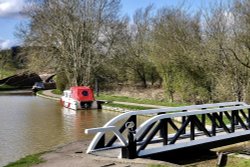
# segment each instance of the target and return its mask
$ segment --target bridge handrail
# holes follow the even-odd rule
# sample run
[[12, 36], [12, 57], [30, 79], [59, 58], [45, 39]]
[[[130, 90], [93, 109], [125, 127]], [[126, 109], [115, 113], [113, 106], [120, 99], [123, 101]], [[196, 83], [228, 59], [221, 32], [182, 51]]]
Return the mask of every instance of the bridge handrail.
[[[233, 106], [237, 105], [246, 106], [247, 104], [243, 102], [227, 102], [223, 103], [205, 104], [198, 105], [194, 105], [178, 107], [168, 107], [160, 109], [141, 110], [137, 111], [133, 111], [124, 113], [117, 116], [112, 119], [106, 123], [103, 127], [107, 127], [112, 126], [119, 121], [134, 115], [148, 115], [153, 114], [166, 113], [180, 111], [195, 109], [202, 109], [216, 107], [220, 107]], [[95, 147], [100, 139], [101, 139], [105, 132], [98, 132], [93, 139], [88, 148], [87, 153], [92, 151]]]
[[241, 105], [246, 106], [247, 104], [243, 102], [227, 102], [225, 103], [218, 103], [210, 104], [194, 105], [178, 107], [168, 107], [160, 109], [141, 110], [137, 111], [132, 111], [121, 114], [113, 118], [104, 125], [104, 127], [111, 126], [121, 120], [130, 117], [128, 116], [137, 115], [146, 115], [162, 113], [167, 113], [171, 112], [180, 111], [181, 112], [185, 110], [196, 109], [210, 108], [215, 107], [221, 107], [237, 105]]
[[158, 115], [153, 117], [149, 119], [143, 123], [137, 128], [137, 131], [135, 137], [137, 140], [147, 128], [147, 127], [153, 123], [158, 121], [162, 119], [172, 118], [177, 117], [189, 116], [194, 115], [208, 114], [208, 113], [212, 114], [213, 113], [229, 111], [237, 110], [250, 109], [250, 105], [245, 105], [243, 106], [226, 107], [222, 108], [209, 109], [203, 110], [194, 110], [189, 112], [185, 112], [171, 113]]

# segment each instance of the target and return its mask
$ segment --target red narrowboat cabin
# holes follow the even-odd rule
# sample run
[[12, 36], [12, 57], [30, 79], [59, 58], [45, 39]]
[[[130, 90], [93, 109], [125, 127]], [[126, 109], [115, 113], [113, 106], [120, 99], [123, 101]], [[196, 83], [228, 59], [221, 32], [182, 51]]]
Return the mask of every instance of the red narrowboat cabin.
[[87, 101], [92, 101], [96, 100], [94, 98], [93, 90], [91, 88], [84, 86], [73, 86], [75, 87], [71, 87], [70, 90], [72, 92], [71, 94], [72, 98], [73, 98], [79, 101], [84, 101], [89, 102]]
[[101, 109], [101, 103], [103, 103], [103, 102], [95, 100], [93, 90], [90, 88], [86, 86], [73, 86], [75, 87], [71, 87], [70, 90], [66, 90], [64, 91], [64, 95], [62, 96], [61, 101], [64, 107], [76, 110], [79, 109]]

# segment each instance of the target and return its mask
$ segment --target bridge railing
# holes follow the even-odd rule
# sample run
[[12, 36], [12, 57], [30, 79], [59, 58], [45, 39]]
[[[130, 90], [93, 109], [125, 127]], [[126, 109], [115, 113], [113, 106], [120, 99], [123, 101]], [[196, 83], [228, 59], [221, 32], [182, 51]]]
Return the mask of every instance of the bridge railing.
[[[163, 114], [153, 117], [141, 124], [136, 133], [135, 138], [137, 142], [140, 141], [140, 145], [137, 150], [137, 156], [143, 156], [153, 154], [166, 151], [175, 150], [186, 147], [211, 143], [219, 141], [219, 145], [223, 147], [225, 140], [232, 140], [237, 137], [243, 137], [250, 134], [250, 105], [243, 106], [239, 106], [219, 108], [214, 109], [200, 110], [196, 110], [189, 112], [181, 112], [177, 113]], [[177, 128], [175, 133], [170, 134], [168, 126], [172, 124], [174, 117], [185, 117], [185, 121]], [[157, 145], [152, 148], [145, 148], [149, 145], [155, 143], [162, 143], [162, 145]], [[205, 116], [208, 120], [203, 122], [201, 116]], [[153, 139], [156, 135], [158, 131], [160, 133], [160, 137]], [[152, 128], [153, 129], [148, 129], [148, 127], [152, 127], [153, 124], [157, 125]], [[212, 148], [217, 146], [216, 144], [209, 146]], [[238, 142], [245, 140], [240, 138], [239, 138]], [[244, 139], [248, 140], [249, 137]]]
[[[128, 145], [127, 133], [125, 135], [126, 126], [128, 122], [133, 122], [134, 126], [131, 130], [135, 132], [135, 137], [137, 145], [141, 145], [140, 146], [137, 151], [139, 156], [139, 152], [145, 152], [145, 148], [150, 144], [160, 140], [163, 141], [164, 145], [173, 144], [181, 137], [182, 138], [189, 135], [193, 140], [195, 137], [195, 127], [198, 127], [199, 130], [206, 135], [215, 134], [219, 128], [229, 129], [222, 122], [224, 116], [241, 124], [243, 123], [239, 118], [237, 112], [244, 116], [243, 117], [247, 119], [249, 117], [242, 110], [249, 108], [249, 106], [242, 102], [227, 102], [225, 103], [205, 104], [201, 105], [197, 105], [178, 107], [172, 107], [160, 109], [134, 111], [121, 114], [115, 117], [108, 122], [101, 128], [87, 129], [84, 133], [97, 133], [91, 143], [87, 151], [87, 153], [100, 150], [121, 147]], [[150, 115], [149, 119], [140, 125], [139, 125], [137, 121], [137, 115]], [[176, 136], [170, 137], [168, 131], [170, 125], [176, 132]], [[114, 136], [109, 140], [105, 140], [105, 134], [110, 131], [114, 133]], [[176, 118], [181, 118], [181, 127], [178, 127], [175, 122]], [[122, 121], [124, 123], [119, 127], [116, 126], [116, 123]], [[210, 121], [211, 130], [207, 130], [208, 121]], [[231, 114], [227, 113], [230, 110], [239, 110]], [[156, 132], [160, 132], [160, 137], [156, 137]], [[187, 129], [188, 129], [192, 130], [188, 134]]]

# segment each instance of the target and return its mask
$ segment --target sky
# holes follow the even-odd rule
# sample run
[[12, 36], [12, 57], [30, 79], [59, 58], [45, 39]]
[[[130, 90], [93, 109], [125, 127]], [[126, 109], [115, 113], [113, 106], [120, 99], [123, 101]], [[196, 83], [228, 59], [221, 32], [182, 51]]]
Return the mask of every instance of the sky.
[[[20, 13], [25, 5], [26, 4], [25, 0], [0, 0], [0, 50], [3, 49], [9, 48], [16, 45], [18, 45], [22, 42], [15, 36], [16, 29], [22, 22], [27, 21], [27, 18], [24, 18]], [[154, 4], [155, 9], [157, 9], [166, 6], [173, 6], [180, 5], [183, 1], [192, 9], [198, 9], [203, 6], [208, 1], [214, 1], [212, 0], [121, 0], [122, 6], [122, 14], [125, 14], [131, 17], [136, 9], [143, 8], [151, 4]]]

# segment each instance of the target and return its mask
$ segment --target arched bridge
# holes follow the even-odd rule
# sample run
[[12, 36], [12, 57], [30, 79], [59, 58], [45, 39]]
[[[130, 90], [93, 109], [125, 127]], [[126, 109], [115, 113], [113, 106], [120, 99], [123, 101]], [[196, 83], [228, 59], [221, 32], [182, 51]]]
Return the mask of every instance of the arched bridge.
[[[86, 134], [97, 133], [89, 146], [87, 153], [89, 153], [113, 149], [121, 149], [120, 153], [117, 157], [127, 158], [144, 157], [149, 156], [154, 154], [192, 149], [199, 148], [208, 149], [249, 140], [250, 138], [250, 106], [242, 102], [228, 102], [222, 103], [197, 105], [178, 107], [172, 107], [160, 109], [145, 110], [135, 111], [123, 113], [113, 118], [102, 127], [89, 129], [84, 130]], [[138, 122], [138, 117], [143, 115], [147, 116], [145, 121], [141, 123]], [[114, 135], [108, 139], [107, 134], [110, 134], [111, 131]]]

